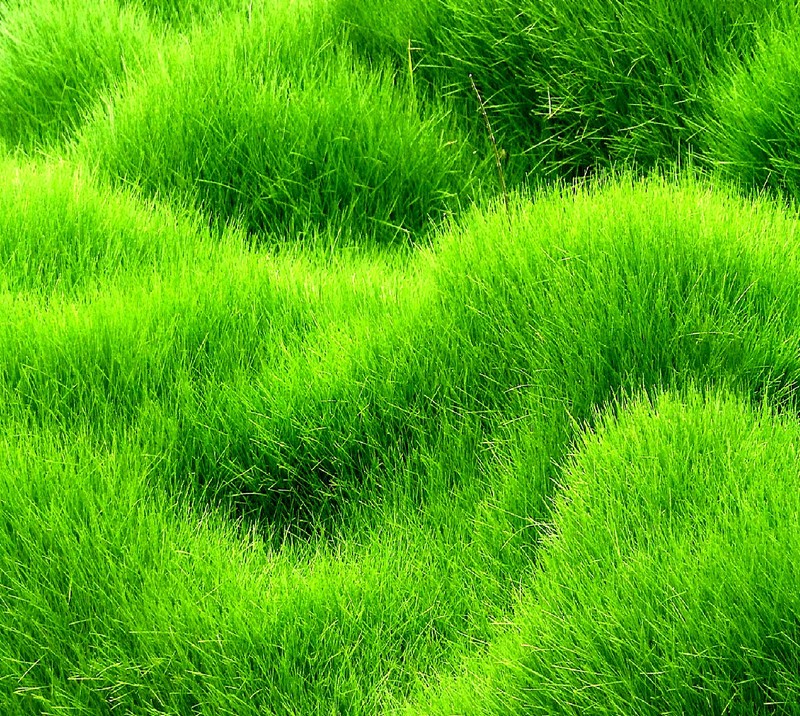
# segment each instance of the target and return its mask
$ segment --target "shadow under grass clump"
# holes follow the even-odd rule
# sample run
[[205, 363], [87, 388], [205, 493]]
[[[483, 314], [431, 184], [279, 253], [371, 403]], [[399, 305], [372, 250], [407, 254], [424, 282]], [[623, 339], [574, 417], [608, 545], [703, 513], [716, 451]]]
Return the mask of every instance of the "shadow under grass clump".
[[300, 17], [292, 24], [266, 12], [250, 17], [232, 15], [168, 49], [163, 63], [116, 95], [84, 131], [78, 146], [79, 154], [121, 183], [134, 183], [148, 193], [195, 204], [216, 224], [237, 221], [251, 232], [283, 238], [323, 231], [342, 234], [345, 241], [386, 243], [423, 232], [471, 197], [477, 183], [476, 160], [466, 136], [457, 130], [444, 108], [419, 106], [413, 93], [395, 78], [392, 70], [370, 68], [342, 48], [315, 47]]
[[27, 150], [58, 141], [70, 136], [80, 124], [83, 116], [104, 91], [141, 65], [152, 51], [155, 40], [146, 18], [134, 9], [120, 8], [116, 0], [98, 0], [86, 3], [81, 0], [11, 0], [4, 5], [0, 21], [0, 134], [10, 147], [19, 146]]
[[510, 630], [467, 667], [467, 675], [445, 683], [437, 696], [407, 713], [486, 715], [603, 713], [668, 713], [796, 714], [800, 661], [797, 582], [800, 545], [796, 524], [798, 509], [797, 447], [800, 431], [796, 418], [779, 418], [723, 391], [703, 397], [691, 391], [688, 395], [667, 394], [622, 408], [616, 417], [604, 416], [595, 431], [584, 435], [564, 470], [551, 533], [540, 550], [540, 566], [518, 606]]
[[760, 41], [753, 57], [745, 62], [734, 65], [721, 72], [709, 93], [708, 110], [701, 124], [707, 148], [707, 163], [750, 193], [770, 189], [796, 201], [800, 196], [800, 73], [800, 40], [797, 35], [800, 24], [796, 21], [787, 28], [775, 29]]
[[141, 7], [154, 21], [161, 22], [178, 29], [190, 29], [192, 25], [212, 19], [217, 15], [234, 7], [244, 7], [244, 0], [120, 0], [124, 4]]

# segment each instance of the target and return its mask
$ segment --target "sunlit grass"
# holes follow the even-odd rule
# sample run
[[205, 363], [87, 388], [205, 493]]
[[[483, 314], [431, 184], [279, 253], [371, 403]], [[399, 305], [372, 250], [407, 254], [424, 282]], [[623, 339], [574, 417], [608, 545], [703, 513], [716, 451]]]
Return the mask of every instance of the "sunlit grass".
[[97, 112], [79, 140], [78, 155], [121, 183], [135, 184], [151, 195], [174, 198], [204, 210], [212, 223], [240, 222], [250, 232], [292, 239], [322, 230], [339, 235], [338, 243], [389, 243], [419, 236], [479, 193], [485, 155], [476, 155], [471, 140], [450, 117], [445, 106], [420, 105], [408, 84], [397, 79], [394, 71], [366, 65], [343, 47], [315, 46], [316, 36], [308, 29], [270, 12], [244, 17], [233, 15], [195, 32], [190, 40], [170, 45], [163, 63], [124, 88]]

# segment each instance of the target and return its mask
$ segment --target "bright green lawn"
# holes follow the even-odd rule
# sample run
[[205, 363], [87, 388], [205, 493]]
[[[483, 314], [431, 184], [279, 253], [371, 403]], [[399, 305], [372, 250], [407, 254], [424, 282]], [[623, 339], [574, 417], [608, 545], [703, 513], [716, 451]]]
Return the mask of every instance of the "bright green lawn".
[[0, 714], [262, 715], [800, 714], [800, 404], [800, 220], [797, 214], [795, 3], [757, 0], [537, 2], [450, 0], [403, 4], [349, 0], [5, 1], [0, 11]]

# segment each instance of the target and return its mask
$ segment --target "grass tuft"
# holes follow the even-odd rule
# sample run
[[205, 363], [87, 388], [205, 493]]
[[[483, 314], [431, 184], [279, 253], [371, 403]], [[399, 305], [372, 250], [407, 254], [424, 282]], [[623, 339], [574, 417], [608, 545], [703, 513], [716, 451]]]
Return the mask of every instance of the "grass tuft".
[[709, 164], [747, 191], [776, 191], [791, 200], [800, 196], [800, 137], [797, 131], [797, 103], [800, 96], [800, 68], [798, 59], [797, 21], [787, 28], [775, 29], [760, 42], [753, 58], [746, 63], [735, 65], [720, 75], [710, 96], [708, 115], [704, 129], [708, 148]]
[[370, 70], [342, 47], [334, 52], [315, 49], [305, 31], [297, 30], [292, 41], [269, 39], [294, 30], [268, 14], [222, 21], [188, 41], [172, 46], [160, 67], [128, 86], [109, 102], [84, 132], [77, 152], [122, 184], [133, 183], [152, 196], [168, 197], [200, 207], [214, 224], [237, 221], [251, 232], [283, 239], [324, 231], [340, 235], [343, 243], [375, 241], [386, 244], [420, 234], [477, 193], [476, 160], [468, 138], [456, 128], [443, 107], [420, 108], [408, 86], [398, 82], [392, 70]]

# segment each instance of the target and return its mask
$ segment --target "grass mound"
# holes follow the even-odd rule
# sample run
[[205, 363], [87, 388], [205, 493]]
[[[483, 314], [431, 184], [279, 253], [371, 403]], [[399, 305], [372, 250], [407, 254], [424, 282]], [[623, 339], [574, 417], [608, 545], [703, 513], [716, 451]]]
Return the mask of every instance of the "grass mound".
[[735, 66], [723, 74], [715, 83], [715, 91], [711, 93], [704, 135], [707, 139], [710, 164], [747, 190], [775, 190], [789, 198], [800, 198], [800, 138], [797, 107], [800, 96], [800, 64], [798, 60], [798, 26], [796, 22], [787, 29], [775, 30], [759, 43], [758, 50], [750, 61]]
[[798, 506], [797, 443], [800, 433], [796, 419], [781, 419], [730, 396], [690, 394], [685, 400], [672, 394], [641, 402], [601, 421], [596, 433], [587, 433], [562, 473], [564, 491], [557, 501], [553, 529], [543, 546], [537, 575], [517, 609], [513, 626], [463, 680], [434, 707], [425, 707], [408, 713], [514, 714], [593, 713], [722, 713], [741, 714], [796, 713], [800, 659], [798, 628], [797, 566], [800, 549], [796, 527]]
[[467, 137], [456, 129], [443, 108], [421, 108], [409, 88], [396, 83], [392, 70], [370, 70], [341, 47], [338, 52], [316, 48], [305, 30], [284, 24], [274, 12], [260, 12], [247, 19], [235, 14], [171, 48], [164, 63], [120, 92], [83, 133], [79, 154], [122, 183], [134, 183], [153, 195], [171, 197], [200, 206], [215, 223], [239, 221], [250, 231], [285, 237], [321, 231], [351, 237], [372, 237], [380, 244], [421, 232], [474, 194], [476, 160]]
[[154, 37], [144, 17], [132, 9], [121, 9], [115, 0], [100, 0], [88, 3], [77, 0], [7, 0], [0, 11], [0, 134], [8, 144], [29, 149], [49, 144], [70, 135], [80, 123], [83, 115], [98, 99], [101, 93], [141, 64], [153, 47]]

